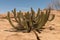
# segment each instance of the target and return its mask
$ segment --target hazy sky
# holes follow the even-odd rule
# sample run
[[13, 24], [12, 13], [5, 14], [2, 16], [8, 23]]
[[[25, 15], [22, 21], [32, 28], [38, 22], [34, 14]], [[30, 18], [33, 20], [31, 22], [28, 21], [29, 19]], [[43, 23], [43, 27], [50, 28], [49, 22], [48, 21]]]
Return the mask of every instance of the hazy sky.
[[36, 9], [39, 8], [43, 9], [52, 1], [50, 0], [0, 0], [0, 13], [4, 13], [5, 12], [10, 11], [15, 8], [18, 10], [20, 10], [25, 11], [30, 10], [31, 6], [34, 10], [38, 10]]

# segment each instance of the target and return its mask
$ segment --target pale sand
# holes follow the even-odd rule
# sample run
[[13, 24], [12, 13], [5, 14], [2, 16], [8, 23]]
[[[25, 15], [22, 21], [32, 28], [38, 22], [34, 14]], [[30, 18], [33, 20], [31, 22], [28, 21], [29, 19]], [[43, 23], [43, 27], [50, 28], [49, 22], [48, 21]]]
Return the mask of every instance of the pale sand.
[[[12, 28], [8, 21], [5, 19], [0, 19], [0, 40], [36, 40], [36, 38], [33, 32], [27, 33], [18, 32], [14, 32], [4, 31], [6, 30], [10, 30]], [[38, 34], [41, 40], [60, 40], [60, 13], [55, 11], [51, 12], [54, 14], [55, 14], [55, 19], [53, 21], [49, 22], [47, 22], [47, 24], [45, 26], [46, 30], [45, 28], [41, 33], [42, 34]], [[51, 25], [53, 29], [54, 27], [54, 30], [49, 30], [49, 28]]]

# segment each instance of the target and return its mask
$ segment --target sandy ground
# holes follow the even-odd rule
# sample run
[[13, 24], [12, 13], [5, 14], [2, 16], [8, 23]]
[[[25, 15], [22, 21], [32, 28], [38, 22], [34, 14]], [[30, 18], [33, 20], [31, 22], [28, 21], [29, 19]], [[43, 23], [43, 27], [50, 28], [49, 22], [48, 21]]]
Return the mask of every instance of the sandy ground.
[[[27, 33], [18, 32], [14, 32], [4, 31], [6, 30], [10, 30], [12, 28], [8, 21], [9, 20], [4, 19], [0, 19], [0, 40], [37, 40], [33, 32]], [[38, 34], [41, 40], [60, 40], [60, 16], [59, 12], [56, 12], [54, 13], [54, 11], [52, 12], [54, 15], [55, 13], [55, 19], [53, 21], [49, 22], [47, 22], [47, 24], [45, 26], [46, 30], [45, 28], [41, 33], [42, 34]], [[49, 30], [50, 28], [51, 26], [53, 29], [54, 30]]]

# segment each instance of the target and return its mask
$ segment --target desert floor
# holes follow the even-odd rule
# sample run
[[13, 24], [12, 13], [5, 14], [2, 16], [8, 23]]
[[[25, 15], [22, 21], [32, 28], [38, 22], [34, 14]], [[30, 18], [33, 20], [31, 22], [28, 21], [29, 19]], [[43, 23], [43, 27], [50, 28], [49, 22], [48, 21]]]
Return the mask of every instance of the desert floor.
[[[12, 28], [8, 21], [9, 20], [4, 19], [0, 19], [0, 40], [37, 40], [33, 32], [28, 33], [16, 32], [11, 32], [5, 30], [10, 30]], [[60, 17], [59, 13], [57, 14], [55, 14], [55, 19], [54, 20], [50, 22], [48, 21], [46, 25], [45, 24], [45, 29], [40, 33], [42, 34], [38, 34], [41, 40], [60, 40]], [[51, 27], [53, 30], [50, 30]]]

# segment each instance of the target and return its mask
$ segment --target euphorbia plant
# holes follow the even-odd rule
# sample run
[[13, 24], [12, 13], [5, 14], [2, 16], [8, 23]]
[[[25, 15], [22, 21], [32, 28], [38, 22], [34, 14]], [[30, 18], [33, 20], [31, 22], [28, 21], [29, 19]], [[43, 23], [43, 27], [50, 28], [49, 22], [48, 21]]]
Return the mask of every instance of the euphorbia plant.
[[14, 18], [16, 22], [17, 24], [18, 22], [17, 26], [13, 25], [13, 23], [10, 18], [10, 12], [8, 12], [7, 17], [7, 18], [9, 22], [12, 26], [12, 27], [16, 29], [16, 31], [21, 31], [26, 30], [28, 33], [32, 31], [34, 32], [37, 38], [37, 40], [40, 40], [36, 32], [40, 33], [40, 31], [46, 23], [47, 21], [52, 21], [54, 19], [55, 15], [52, 15], [52, 16], [51, 20], [49, 20], [50, 13], [50, 9], [48, 10], [45, 11], [47, 12], [42, 12], [38, 7], [38, 10], [36, 14], [35, 12], [31, 7], [31, 12], [29, 12], [29, 11], [24, 14], [26, 15], [23, 15], [23, 12], [19, 11], [20, 12], [16, 12], [16, 9], [12, 10], [13, 16], [14, 14]]

